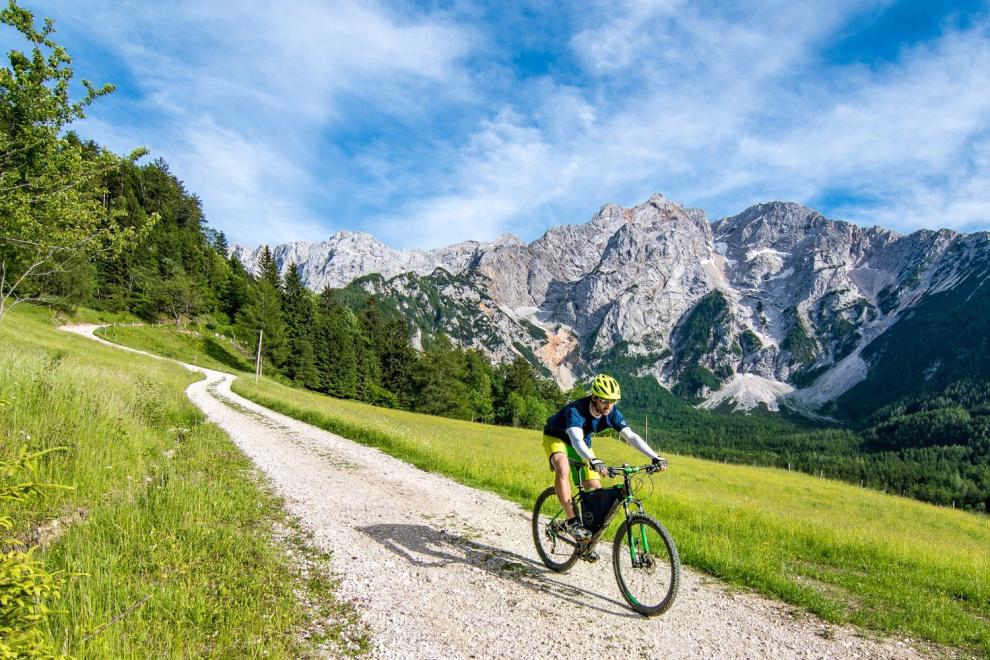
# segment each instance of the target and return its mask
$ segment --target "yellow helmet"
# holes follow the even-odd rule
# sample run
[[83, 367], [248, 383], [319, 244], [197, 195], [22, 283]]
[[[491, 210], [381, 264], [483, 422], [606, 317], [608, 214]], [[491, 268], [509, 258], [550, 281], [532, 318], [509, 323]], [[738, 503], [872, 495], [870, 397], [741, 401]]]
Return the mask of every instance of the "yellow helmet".
[[619, 383], [615, 379], [608, 375], [604, 374], [599, 374], [594, 378], [591, 388], [591, 394], [602, 399], [616, 401], [620, 399], [621, 395]]

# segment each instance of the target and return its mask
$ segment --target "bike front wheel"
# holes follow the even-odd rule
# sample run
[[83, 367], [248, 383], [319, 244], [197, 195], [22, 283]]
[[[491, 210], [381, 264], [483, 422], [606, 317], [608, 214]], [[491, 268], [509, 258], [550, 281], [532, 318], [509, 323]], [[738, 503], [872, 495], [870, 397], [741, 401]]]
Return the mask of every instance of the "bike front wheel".
[[680, 580], [680, 559], [672, 538], [666, 528], [659, 522], [646, 516], [638, 515], [627, 519], [616, 533], [613, 549], [613, 563], [616, 580], [624, 597], [633, 610], [646, 616], [657, 616], [670, 608], [676, 596]]
[[573, 541], [565, 537], [562, 528], [566, 518], [553, 487], [550, 487], [541, 493], [536, 500], [532, 517], [532, 534], [537, 551], [544, 564], [550, 569], [556, 572], [567, 571], [578, 559], [578, 548]]

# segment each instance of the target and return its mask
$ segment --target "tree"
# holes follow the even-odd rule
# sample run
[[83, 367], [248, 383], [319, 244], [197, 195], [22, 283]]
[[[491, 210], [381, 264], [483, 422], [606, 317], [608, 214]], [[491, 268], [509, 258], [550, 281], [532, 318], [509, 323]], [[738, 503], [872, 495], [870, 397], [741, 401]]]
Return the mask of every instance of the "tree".
[[204, 228], [204, 235], [207, 242], [219, 255], [225, 259], [228, 257], [229, 245], [225, 234], [222, 230], [218, 230], [211, 228]]
[[465, 383], [468, 389], [468, 398], [472, 411], [472, 421], [492, 422], [494, 415], [492, 385], [492, 368], [480, 351], [476, 350], [467, 350], [464, 356], [464, 362], [466, 369]]
[[264, 280], [268, 281], [276, 290], [280, 290], [282, 284], [278, 269], [271, 251], [267, 244], [263, 246], [258, 262], [259, 277]]
[[191, 317], [197, 312], [202, 302], [197, 289], [191, 278], [183, 272], [162, 283], [157, 292], [159, 308], [164, 309], [175, 320], [177, 327], [181, 322], [183, 317]]
[[523, 397], [537, 395], [537, 385], [532, 366], [522, 356], [517, 356], [507, 368], [505, 373], [506, 389], [509, 391], [513, 391]]
[[[70, 123], [85, 116], [84, 110], [98, 98], [114, 91], [111, 84], [96, 89], [87, 79], [82, 81], [87, 93], [79, 102], [70, 100], [69, 89], [73, 74], [67, 51], [50, 38], [55, 26], [49, 18], [40, 29], [36, 28], [33, 14], [12, 0], [0, 14], [0, 22], [17, 30], [30, 44], [30, 55], [15, 49], [9, 52], [9, 67], [0, 68], [0, 321], [11, 307], [27, 299], [44, 300], [43, 279], [64, 271], [83, 254], [118, 250], [138, 237], [137, 228], [118, 224], [119, 213], [105, 203], [104, 175], [120, 166], [123, 161], [109, 151], [89, 148], [64, 130]], [[127, 157], [131, 162], [145, 153], [139, 148]]]
[[430, 347], [422, 357], [416, 410], [428, 414], [464, 419], [473, 419], [474, 413], [465, 379], [467, 374], [462, 355], [454, 346], [446, 335], [440, 334], [435, 337]]
[[320, 294], [317, 315], [316, 364], [320, 382], [319, 389], [334, 396], [345, 398], [356, 398], [358, 373], [356, 339], [356, 319], [349, 309], [336, 303], [333, 290], [328, 287]]
[[287, 352], [284, 321], [282, 312], [280, 295], [267, 280], [261, 279], [253, 287], [250, 302], [242, 308], [237, 317], [237, 322], [243, 338], [250, 345], [257, 346], [259, 330], [263, 331], [262, 352], [277, 369], [285, 363]]
[[282, 298], [288, 346], [288, 354], [286, 366], [286, 375], [297, 382], [315, 389], [320, 385], [316, 367], [313, 342], [314, 326], [314, 316], [313, 304], [308, 291], [304, 287], [299, 267], [294, 263], [290, 263], [285, 277]]
[[220, 308], [226, 315], [232, 321], [248, 301], [249, 297], [249, 277], [240, 261], [232, 255], [227, 261], [228, 273], [219, 293], [219, 300]]
[[375, 304], [369, 304], [362, 313], [360, 318], [366, 334], [373, 344], [381, 366], [380, 379], [382, 387], [393, 393], [404, 406], [411, 407], [416, 398], [417, 387], [416, 383], [417, 377], [416, 372], [419, 366], [419, 356], [416, 350], [412, 347], [405, 322], [399, 318], [385, 319]]

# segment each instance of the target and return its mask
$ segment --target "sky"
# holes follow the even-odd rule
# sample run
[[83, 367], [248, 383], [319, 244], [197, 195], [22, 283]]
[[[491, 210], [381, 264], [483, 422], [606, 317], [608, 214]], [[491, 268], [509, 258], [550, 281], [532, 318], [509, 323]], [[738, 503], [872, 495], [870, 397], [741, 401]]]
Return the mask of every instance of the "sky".
[[[467, 2], [173, 1], [20, 0], [21, 5], [55, 20], [55, 39], [68, 49], [77, 79], [116, 85], [115, 93], [96, 102], [72, 129], [123, 155], [141, 145], [165, 161], [190, 192], [200, 196], [209, 225], [224, 232], [231, 243], [251, 245], [323, 240], [339, 230], [366, 231], [395, 248], [432, 248], [464, 240], [490, 241], [507, 232], [531, 242], [552, 226], [587, 222], [605, 202], [631, 207], [656, 194], [705, 211], [712, 221], [772, 199], [797, 202], [833, 218], [900, 231], [946, 227], [965, 232], [990, 230], [990, 1], [883, 0], [748, 1]], [[0, 48], [25, 47], [13, 29], [3, 27]]]

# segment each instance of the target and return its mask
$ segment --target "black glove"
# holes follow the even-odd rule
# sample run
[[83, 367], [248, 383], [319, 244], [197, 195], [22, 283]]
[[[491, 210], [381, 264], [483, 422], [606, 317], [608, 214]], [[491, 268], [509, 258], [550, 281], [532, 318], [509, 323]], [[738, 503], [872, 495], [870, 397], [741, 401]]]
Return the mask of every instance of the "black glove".
[[593, 459], [591, 462], [591, 469], [597, 473], [602, 476], [608, 476], [608, 467], [604, 462], [599, 459]]
[[659, 471], [664, 471], [667, 467], [667, 459], [657, 456], [652, 459], [652, 466]]

